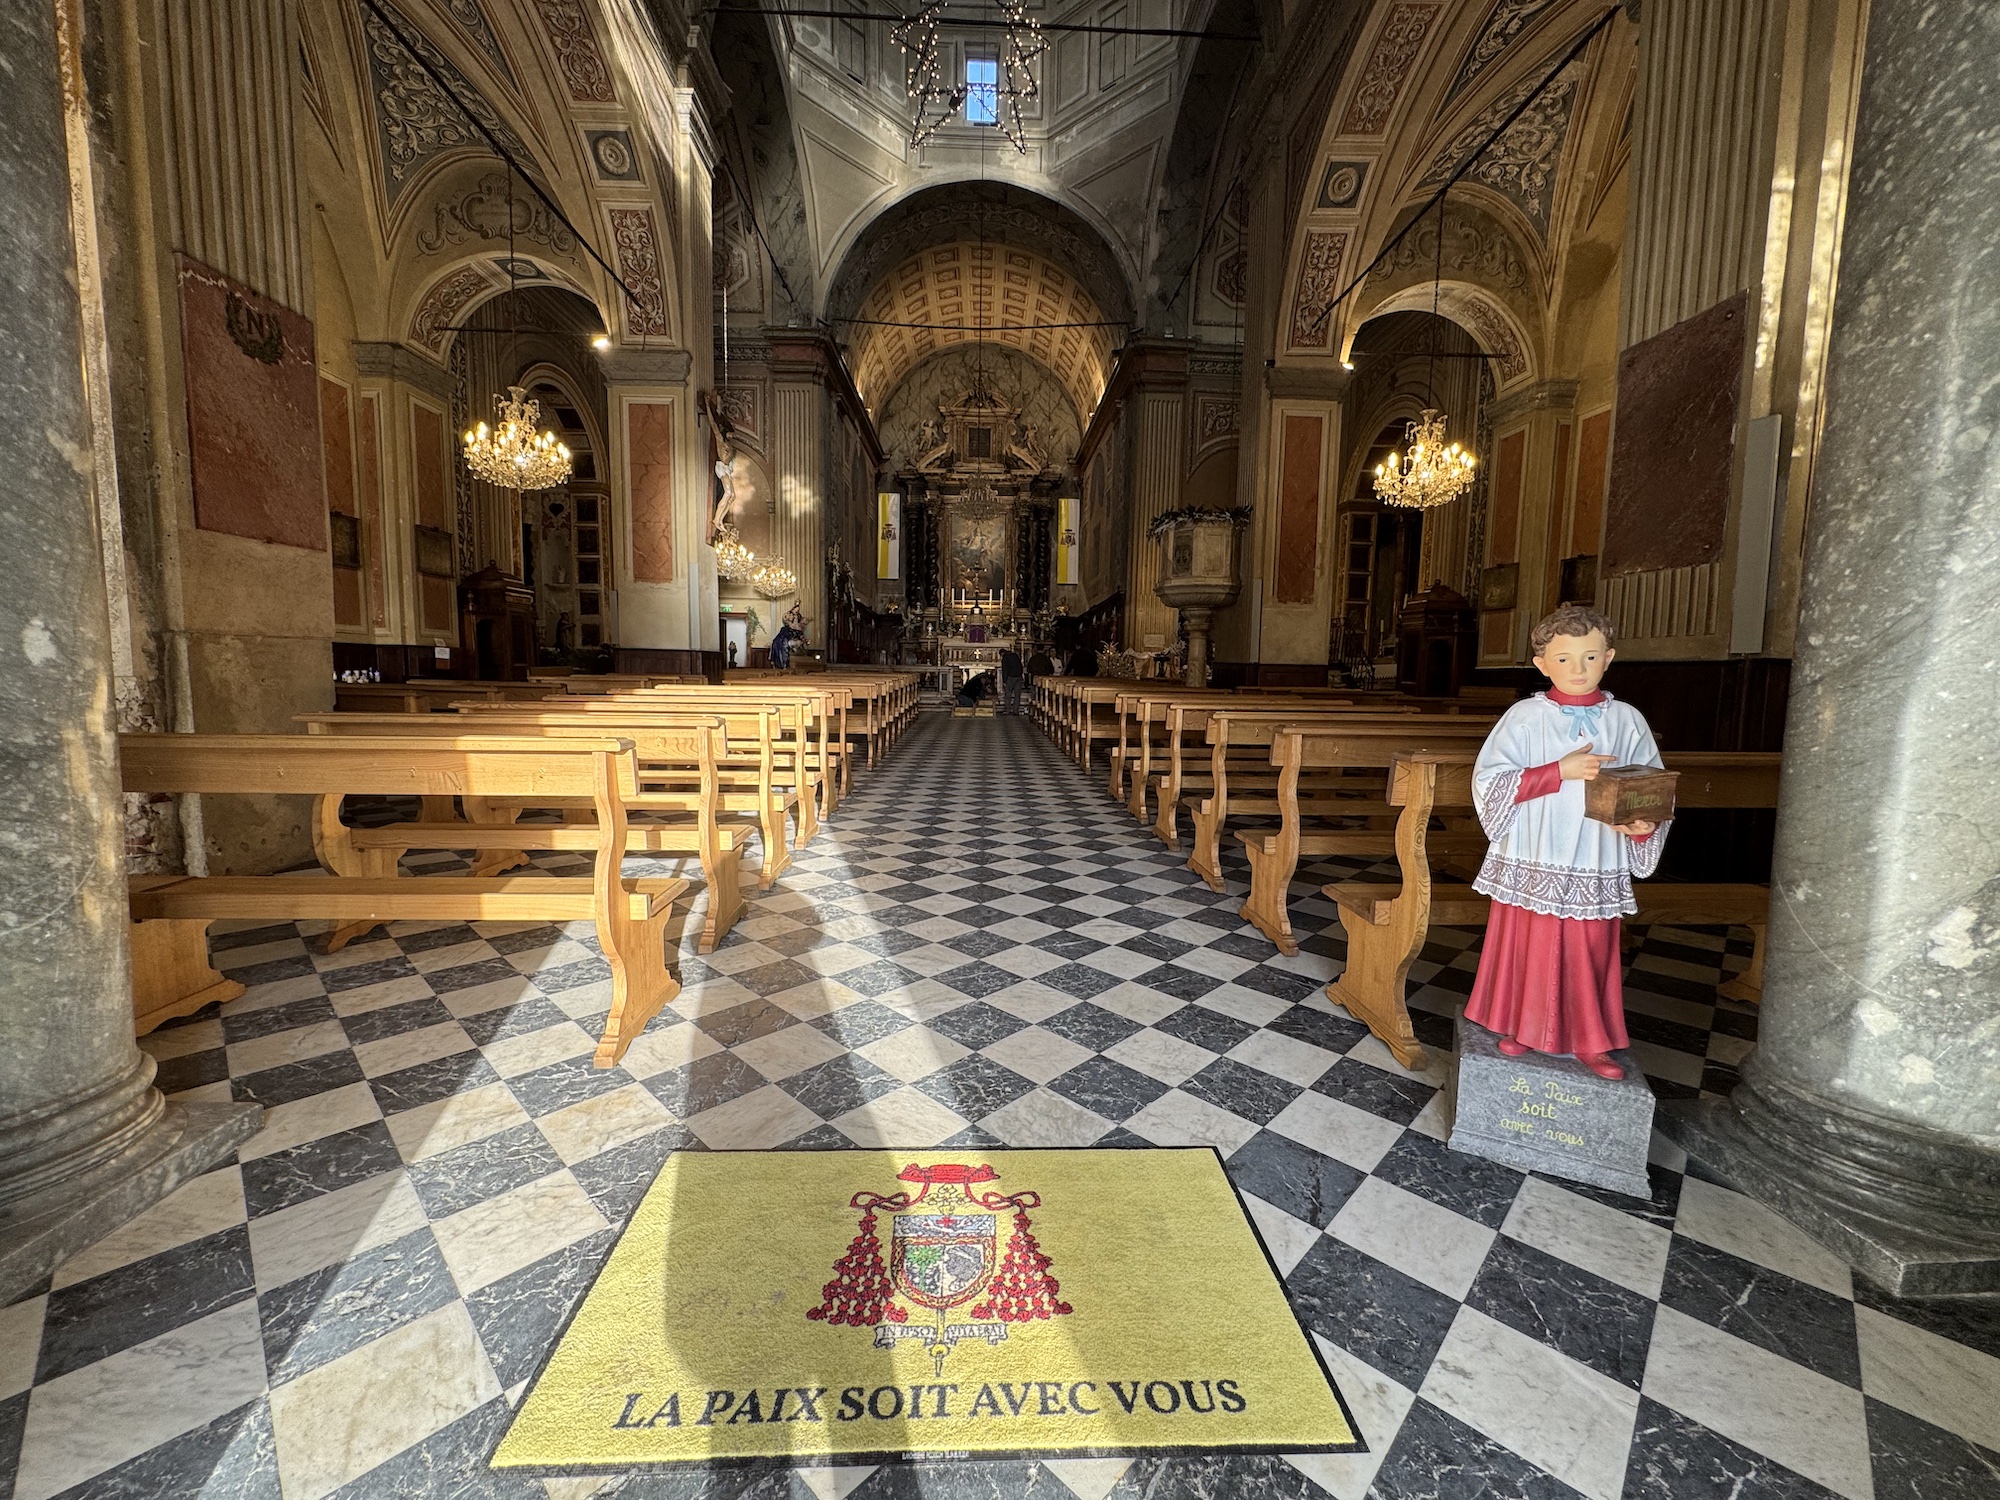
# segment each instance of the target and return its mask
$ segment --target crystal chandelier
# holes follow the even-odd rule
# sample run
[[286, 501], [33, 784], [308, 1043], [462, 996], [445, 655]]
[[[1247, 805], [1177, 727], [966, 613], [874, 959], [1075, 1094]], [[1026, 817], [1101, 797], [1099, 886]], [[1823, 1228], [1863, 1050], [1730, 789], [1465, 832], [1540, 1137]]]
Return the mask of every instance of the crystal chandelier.
[[751, 577], [757, 565], [757, 559], [753, 551], [742, 542], [736, 526], [726, 523], [719, 529], [714, 545], [718, 575], [725, 580], [735, 582], [743, 581]]
[[1449, 503], [1472, 484], [1475, 458], [1458, 443], [1445, 444], [1445, 416], [1435, 408], [1426, 408], [1419, 418], [1407, 423], [1405, 455], [1400, 459], [1393, 451], [1375, 470], [1375, 494], [1386, 503], [1411, 508], [1429, 508]]
[[769, 599], [777, 599], [796, 592], [798, 584], [797, 574], [781, 559], [768, 559], [757, 563], [750, 577], [751, 586], [760, 595]]
[[[1393, 452], [1375, 469], [1375, 494], [1386, 503], [1409, 508], [1426, 509], [1447, 504], [1472, 485], [1475, 457], [1456, 442], [1447, 445], [1444, 414], [1428, 403], [1418, 418], [1407, 423], [1403, 459]], [[1427, 395], [1434, 401], [1432, 377], [1435, 363], [1445, 221], [1443, 195], [1440, 195], [1426, 379]]]
[[540, 405], [521, 387], [513, 384], [505, 397], [495, 396], [496, 425], [482, 422], [464, 434], [464, 457], [469, 468], [478, 478], [500, 487], [522, 490], [544, 489], [565, 482], [572, 472], [571, 452], [551, 431], [539, 430]]

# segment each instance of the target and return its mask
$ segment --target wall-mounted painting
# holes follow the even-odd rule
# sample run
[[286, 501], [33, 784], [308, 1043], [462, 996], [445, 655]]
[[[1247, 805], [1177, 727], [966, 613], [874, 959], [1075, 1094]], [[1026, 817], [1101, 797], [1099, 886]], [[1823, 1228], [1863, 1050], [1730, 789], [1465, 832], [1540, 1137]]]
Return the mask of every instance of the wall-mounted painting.
[[999, 595], [1007, 587], [1007, 561], [1009, 554], [1009, 519], [1004, 515], [973, 517], [956, 515], [952, 518], [949, 570], [949, 587], [956, 592], [985, 596]]

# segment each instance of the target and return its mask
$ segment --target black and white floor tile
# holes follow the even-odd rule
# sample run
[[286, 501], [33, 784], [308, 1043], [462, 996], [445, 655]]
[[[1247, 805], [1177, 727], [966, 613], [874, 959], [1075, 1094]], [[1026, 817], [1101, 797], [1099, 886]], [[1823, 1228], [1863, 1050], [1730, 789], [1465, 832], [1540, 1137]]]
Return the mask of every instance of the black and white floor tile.
[[[0, 1311], [0, 1500], [100, 1497], [653, 1497], [1010, 1497], [1640, 1500], [1969, 1500], [2000, 1495], [2000, 1310], [1888, 1303], [1779, 1218], [1696, 1172], [1661, 1142], [1647, 1203], [1507, 1169], [1446, 1150], [1441, 1095], [1452, 1014], [1471, 985], [1478, 935], [1440, 930], [1415, 971], [1419, 1029], [1438, 1056], [1414, 1075], [1321, 994], [1343, 957], [1331, 910], [1310, 893], [1345, 867], [1302, 870], [1296, 909], [1319, 935], [1286, 960], [1236, 917], [1243, 886], [1214, 896], [1023, 720], [926, 717], [714, 955], [682, 954], [683, 994], [611, 1071], [589, 1067], [609, 979], [588, 927], [402, 924], [329, 956], [314, 923], [219, 933], [219, 964], [251, 987], [240, 1000], [145, 1038], [170, 1093], [265, 1104], [266, 1126], [237, 1156], [64, 1266], [43, 1291]], [[676, 1149], [1194, 1144], [1219, 1147], [1372, 1449], [1356, 1457], [1095, 1460], [525, 1479], [484, 1468], [511, 1409], [664, 1159]], [[1714, 994], [1748, 954], [1743, 933], [1652, 930], [1633, 959], [1627, 988], [1635, 1053], [1663, 1098], [1726, 1090], [1755, 1036], [1755, 1014]]]

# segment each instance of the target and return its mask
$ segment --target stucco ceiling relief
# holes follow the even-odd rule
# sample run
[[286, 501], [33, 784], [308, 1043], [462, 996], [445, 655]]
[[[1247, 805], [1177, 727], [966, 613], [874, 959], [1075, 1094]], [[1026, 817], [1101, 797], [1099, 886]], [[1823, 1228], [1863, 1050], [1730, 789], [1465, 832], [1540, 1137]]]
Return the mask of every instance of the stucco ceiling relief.
[[448, 271], [425, 291], [411, 317], [407, 342], [442, 361], [454, 329], [468, 309], [505, 284], [504, 279], [476, 262], [468, 262]]
[[589, 18], [580, 0], [533, 0], [553, 52], [572, 102], [616, 104], [617, 94]]
[[1093, 410], [1108, 373], [1112, 341], [1102, 313], [1079, 281], [1039, 255], [1012, 246], [962, 242], [938, 246], [907, 259], [882, 278], [864, 300], [849, 331], [856, 382], [866, 399], [879, 405], [914, 365], [935, 352], [960, 344], [995, 343], [1014, 348], [1042, 363], [1062, 381], [1081, 413]]
[[[482, 126], [526, 164], [533, 160], [528, 148], [471, 83], [407, 18], [391, 10], [395, 31], [371, 6], [361, 9], [386, 198], [392, 207], [431, 162], [459, 151], [490, 155], [492, 149], [478, 127]], [[432, 71], [446, 80], [451, 90], [449, 97], [433, 80]], [[398, 31], [421, 56], [424, 66], [411, 56]]]
[[1347, 230], [1311, 229], [1307, 233], [1293, 298], [1293, 310], [1287, 343], [1291, 348], [1324, 351], [1331, 347], [1335, 319], [1328, 312], [1341, 287], [1342, 266], [1350, 236]]
[[1454, 98], [1499, 60], [1505, 49], [1532, 26], [1535, 21], [1558, 4], [1560, 0], [1497, 0], [1466, 52], [1446, 93], [1446, 103]]
[[649, 205], [612, 206], [606, 209], [618, 272], [632, 296], [613, 288], [627, 334], [636, 337], [670, 336], [672, 331], [668, 316], [663, 263], [653, 210]]
[[1339, 127], [1340, 135], [1382, 136], [1414, 64], [1421, 53], [1443, 6], [1430, 0], [1394, 0], [1379, 28]]
[[514, 82], [514, 73], [491, 23], [477, 0], [433, 0], [450, 18], [460, 31], [492, 64], [498, 73], [510, 83]]
[[[1563, 150], [1585, 67], [1580, 60], [1566, 68], [1477, 160], [1461, 180], [1482, 184], [1508, 201], [1528, 220], [1539, 236], [1546, 238]], [[1454, 133], [1435, 154], [1418, 187], [1431, 189], [1447, 180], [1455, 170], [1523, 100], [1544, 75], [1537, 70], [1498, 97], [1473, 120]]]

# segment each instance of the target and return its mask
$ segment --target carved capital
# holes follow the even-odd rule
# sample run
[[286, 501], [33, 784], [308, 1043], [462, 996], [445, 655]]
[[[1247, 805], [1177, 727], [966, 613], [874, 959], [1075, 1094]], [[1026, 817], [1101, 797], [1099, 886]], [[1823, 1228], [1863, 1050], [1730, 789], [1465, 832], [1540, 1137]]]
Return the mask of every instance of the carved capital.
[[690, 351], [680, 349], [651, 350], [633, 349], [615, 349], [599, 358], [606, 380], [612, 384], [681, 384], [687, 380], [691, 370], [692, 358]]
[[1487, 410], [1487, 419], [1495, 429], [1537, 412], [1552, 410], [1567, 412], [1573, 410], [1580, 382], [1574, 379], [1549, 379], [1531, 384], [1492, 403]]
[[383, 378], [399, 381], [437, 399], [448, 401], [452, 394], [452, 378], [447, 368], [407, 345], [397, 342], [356, 340], [350, 344], [357, 372], [363, 378]]

